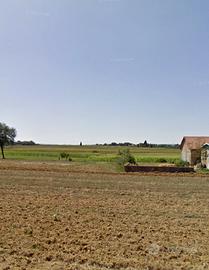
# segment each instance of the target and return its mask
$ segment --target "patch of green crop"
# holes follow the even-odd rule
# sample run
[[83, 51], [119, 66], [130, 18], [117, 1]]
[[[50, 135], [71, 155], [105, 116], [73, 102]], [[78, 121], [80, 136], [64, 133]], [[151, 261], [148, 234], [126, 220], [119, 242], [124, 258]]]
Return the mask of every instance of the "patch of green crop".
[[107, 146], [74, 146], [38, 145], [33, 146], [10, 146], [5, 148], [5, 154], [7, 159], [24, 160], [49, 161], [54, 161], [58, 160], [60, 153], [63, 152], [67, 153], [72, 159], [72, 161], [81, 162], [94, 163], [101, 162], [111, 163], [117, 161], [119, 151], [123, 151], [129, 149], [132, 156], [133, 155], [138, 163], [173, 163], [177, 162], [180, 158], [180, 149], [149, 148], [128, 147], [121, 147], [117, 146], [113, 147]]

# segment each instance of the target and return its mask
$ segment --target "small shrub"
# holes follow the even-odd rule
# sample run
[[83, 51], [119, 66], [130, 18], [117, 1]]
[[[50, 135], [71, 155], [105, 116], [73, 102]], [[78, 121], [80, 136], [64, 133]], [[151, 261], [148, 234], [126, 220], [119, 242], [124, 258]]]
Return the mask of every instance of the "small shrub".
[[136, 164], [136, 160], [134, 156], [131, 154], [129, 149], [125, 149], [123, 150], [119, 150], [119, 153], [118, 151], [119, 159], [118, 157], [117, 162], [119, 165], [123, 165], [127, 163], [134, 164]]
[[128, 157], [128, 163], [135, 164], [136, 164], [136, 161], [134, 156], [130, 155]]
[[199, 173], [208, 174], [209, 174], [209, 169], [205, 168], [200, 168], [202, 169], [198, 170]]
[[158, 161], [160, 163], [167, 163], [167, 160], [164, 158], [159, 158]]
[[70, 161], [71, 163], [72, 159], [69, 154], [70, 153], [63, 152], [61, 153], [60, 154], [58, 158], [60, 160], [64, 159]]
[[177, 167], [185, 167], [189, 166], [189, 163], [185, 161], [181, 160], [175, 160], [174, 163]]

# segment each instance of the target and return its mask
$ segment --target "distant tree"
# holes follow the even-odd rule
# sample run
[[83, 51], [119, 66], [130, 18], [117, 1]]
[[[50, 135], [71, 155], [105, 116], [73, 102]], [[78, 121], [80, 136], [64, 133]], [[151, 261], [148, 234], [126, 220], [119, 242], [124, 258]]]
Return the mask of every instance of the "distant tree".
[[16, 145], [35, 145], [37, 144], [33, 141], [21, 141], [19, 140], [14, 143]]
[[82, 142], [80, 142], [80, 146], [82, 146]]
[[126, 146], [132, 146], [133, 144], [129, 142], [124, 142], [123, 145]]
[[143, 144], [145, 146], [143, 147], [148, 147], [148, 144], [146, 140], [145, 140]]
[[13, 143], [16, 136], [16, 131], [15, 129], [8, 126], [4, 123], [0, 123], [0, 146], [2, 155], [2, 159], [5, 159], [4, 150], [5, 145], [11, 144]]
[[109, 145], [113, 146], [117, 146], [117, 143], [115, 142], [113, 142]]

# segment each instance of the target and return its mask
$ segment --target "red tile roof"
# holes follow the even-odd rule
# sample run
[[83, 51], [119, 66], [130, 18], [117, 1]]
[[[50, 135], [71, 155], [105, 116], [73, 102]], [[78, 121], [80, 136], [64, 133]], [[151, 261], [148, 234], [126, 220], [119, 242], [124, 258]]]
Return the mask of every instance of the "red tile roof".
[[190, 149], [200, 149], [205, 143], [209, 143], [209, 136], [185, 136], [182, 141], [180, 146], [181, 150], [186, 143], [186, 146]]

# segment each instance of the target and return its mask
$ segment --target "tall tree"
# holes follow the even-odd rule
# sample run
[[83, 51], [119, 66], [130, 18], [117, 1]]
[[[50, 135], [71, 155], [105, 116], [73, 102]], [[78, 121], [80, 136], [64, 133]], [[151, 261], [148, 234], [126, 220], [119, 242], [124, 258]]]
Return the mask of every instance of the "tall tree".
[[149, 145], [146, 140], [145, 140], [143, 144], [144, 147], [148, 147]]
[[4, 150], [5, 145], [11, 144], [13, 143], [16, 136], [16, 131], [15, 129], [8, 126], [4, 123], [1, 123], [0, 121], [0, 146], [2, 154], [2, 158], [5, 159]]

